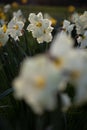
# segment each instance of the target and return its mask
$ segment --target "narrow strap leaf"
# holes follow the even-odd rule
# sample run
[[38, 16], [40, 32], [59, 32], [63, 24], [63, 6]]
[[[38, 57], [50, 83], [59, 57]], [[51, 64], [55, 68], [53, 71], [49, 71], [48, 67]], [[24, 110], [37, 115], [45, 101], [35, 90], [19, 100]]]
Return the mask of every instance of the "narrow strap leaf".
[[2, 93], [0, 95], [0, 99], [1, 99], [13, 92], [13, 88], [9, 88], [11, 89], [8, 89]]

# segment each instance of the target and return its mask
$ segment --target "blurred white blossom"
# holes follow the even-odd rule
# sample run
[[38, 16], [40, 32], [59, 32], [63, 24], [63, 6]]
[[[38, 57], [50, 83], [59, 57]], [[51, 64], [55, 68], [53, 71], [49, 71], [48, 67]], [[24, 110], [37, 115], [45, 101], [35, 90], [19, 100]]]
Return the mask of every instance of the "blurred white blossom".
[[76, 26], [77, 34], [83, 34], [85, 29], [87, 28], [87, 11], [85, 11], [82, 15], [78, 16], [80, 15], [76, 15], [74, 18], [74, 22]]
[[14, 17], [19, 21], [25, 22], [26, 21], [21, 10], [20, 9], [16, 12], [13, 12], [13, 17]]
[[4, 6], [4, 12], [7, 13], [11, 8], [11, 6], [12, 5], [8, 4]]
[[58, 71], [51, 63], [46, 56], [42, 55], [38, 56], [36, 56], [32, 58], [27, 58], [23, 63], [18, 77], [14, 80], [13, 84], [14, 88], [14, 94], [16, 98], [20, 99], [24, 99], [28, 105], [30, 105], [35, 112], [39, 114], [42, 114], [46, 108], [48, 110], [52, 110], [56, 107], [57, 103], [57, 100], [56, 95], [57, 97], [57, 92], [58, 88], [57, 87], [60, 83], [62, 80], [62, 75], [60, 70]]
[[73, 42], [72, 38], [65, 33], [63, 32], [59, 33], [58, 33], [54, 39], [50, 48], [50, 54], [54, 57], [62, 57], [66, 55], [67, 55], [67, 54], [72, 48], [74, 43]]

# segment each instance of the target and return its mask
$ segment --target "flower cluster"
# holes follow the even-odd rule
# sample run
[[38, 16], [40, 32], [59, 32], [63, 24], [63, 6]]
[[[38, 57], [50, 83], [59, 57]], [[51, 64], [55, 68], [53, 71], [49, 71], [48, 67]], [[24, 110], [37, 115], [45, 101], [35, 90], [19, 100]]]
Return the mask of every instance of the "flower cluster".
[[[86, 95], [87, 89], [87, 49], [86, 51], [87, 45], [87, 11], [80, 15], [78, 13], [74, 12], [71, 17], [70, 22], [69, 20], [65, 20], [63, 21], [63, 25], [60, 30], [53, 39], [52, 32], [54, 28], [55, 33], [55, 26], [53, 29], [52, 25], [56, 24], [56, 21], [49, 15], [45, 14], [44, 18], [41, 12], [37, 13], [39, 14], [31, 13], [29, 14], [28, 21], [25, 19], [23, 15], [21, 10], [17, 10], [19, 11], [13, 13], [13, 18], [9, 20], [9, 22], [5, 21], [1, 22], [1, 16], [0, 19], [1, 24], [0, 29], [0, 47], [4, 48], [5, 45], [8, 41], [16, 43], [12, 45], [11, 49], [14, 48], [14, 50], [21, 52], [23, 57], [19, 59], [21, 59], [25, 58], [23, 62], [17, 60], [15, 55], [13, 55], [10, 57], [14, 56], [13, 61], [11, 62], [5, 62], [11, 64], [14, 60], [18, 66], [21, 63], [21, 68], [19, 74], [14, 80], [12, 84], [13, 85], [14, 93], [15, 98], [24, 100], [31, 107], [35, 113], [39, 114], [43, 114], [46, 110], [52, 111], [53, 110], [61, 104], [61, 109], [63, 110], [67, 110], [72, 104], [77, 105], [83, 104], [83, 103], [87, 102], [87, 93]], [[36, 55], [39, 52], [35, 53], [38, 49], [34, 50], [33, 45], [34, 47], [33, 41], [33, 39], [31, 43], [28, 43], [30, 39], [28, 37], [30, 32], [39, 44], [44, 42], [43, 46], [37, 45], [39, 47], [43, 47], [43, 48], [40, 48], [40, 53], [42, 50], [42, 53], [44, 49], [44, 45], [46, 45], [45, 52], [47, 53]], [[73, 88], [74, 90], [75, 88], [75, 93], [73, 97], [73, 102], [71, 102], [71, 98], [68, 94], [66, 90], [67, 86], [68, 83], [72, 84]], [[4, 13], [6, 13], [7, 13], [10, 8], [10, 6], [8, 5], [4, 7]], [[22, 36], [25, 44], [22, 48], [18, 43], [22, 43], [21, 40], [20, 36]], [[5, 61], [6, 57], [2, 59], [2, 62]], [[47, 43], [50, 43], [52, 40], [52, 42], [48, 47]], [[26, 21], [29, 22], [27, 26]], [[31, 48], [33, 48], [33, 51], [31, 51]], [[17, 57], [18, 59], [21, 56]], [[4, 18], [4, 14], [2, 15]], [[31, 34], [30, 37], [31, 39]], [[27, 56], [29, 55], [30, 57]]]
[[[30, 21], [30, 23], [27, 28], [27, 30], [30, 32], [31, 31], [34, 38], [37, 38], [38, 43], [49, 42], [53, 41], [52, 40], [52, 35], [51, 33], [53, 29], [53, 27], [51, 27], [51, 21], [47, 19], [43, 18], [43, 17], [42, 13], [38, 13], [37, 15], [33, 13], [30, 13], [28, 20]], [[19, 38], [21, 35], [22, 37], [24, 30], [23, 32], [23, 28], [24, 26], [26, 21], [23, 15], [21, 10], [16, 11], [18, 12], [13, 12], [13, 17], [10, 21], [6, 26], [7, 26], [6, 29], [6, 33], [7, 35], [12, 37], [15, 41], [20, 39]], [[6, 6], [5, 9], [8, 9], [8, 6]], [[1, 38], [1, 42], [3, 42], [2, 40]], [[4, 23], [3, 27], [5, 25]], [[6, 39], [5, 41], [7, 42]]]
[[[57, 103], [57, 93], [59, 93], [61, 97], [62, 107], [63, 110], [67, 108], [71, 105], [71, 102], [67, 94], [62, 92], [66, 89], [66, 84], [69, 82], [74, 85], [76, 86], [76, 93], [74, 97], [74, 104], [79, 104], [84, 102], [87, 101], [86, 91], [87, 81], [87, 52], [83, 50], [77, 49], [73, 47], [74, 43], [74, 42], [70, 36], [65, 32], [60, 32], [62, 33], [58, 33], [51, 46], [49, 50], [48, 54], [35, 56], [35, 57], [25, 59], [20, 70], [19, 76], [15, 79], [13, 83], [14, 89], [14, 93], [16, 98], [23, 99], [32, 107], [35, 112], [40, 114], [44, 112], [45, 109], [49, 110], [53, 110], [56, 107]], [[64, 87], [63, 85], [64, 82]]]

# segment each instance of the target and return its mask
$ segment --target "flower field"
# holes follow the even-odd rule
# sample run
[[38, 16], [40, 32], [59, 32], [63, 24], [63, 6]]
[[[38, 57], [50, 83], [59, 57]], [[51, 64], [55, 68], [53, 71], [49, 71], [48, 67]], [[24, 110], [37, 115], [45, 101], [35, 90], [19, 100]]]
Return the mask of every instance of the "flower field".
[[87, 13], [86, 9], [75, 9], [75, 7], [71, 6], [67, 8], [63, 7], [58, 7], [24, 6], [20, 6], [16, 4], [11, 5], [1, 5], [0, 8], [0, 130], [74, 130], [87, 130], [87, 75]]

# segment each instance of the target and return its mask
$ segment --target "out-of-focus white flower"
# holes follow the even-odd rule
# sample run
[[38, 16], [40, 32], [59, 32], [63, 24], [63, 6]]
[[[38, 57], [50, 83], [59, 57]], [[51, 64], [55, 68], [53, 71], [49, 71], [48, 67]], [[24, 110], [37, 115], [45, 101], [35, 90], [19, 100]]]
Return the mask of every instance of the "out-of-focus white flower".
[[8, 4], [4, 6], [4, 12], [6, 13], [10, 10], [11, 6], [12, 5]]
[[50, 52], [51, 56], [58, 58], [56, 57], [60, 58], [58, 57], [65, 57], [63, 56], [67, 55], [68, 52], [71, 51], [71, 50], [73, 46], [73, 42], [72, 38], [65, 33], [63, 32], [59, 33], [58, 33], [56, 37], [54, 39], [50, 48]]
[[62, 26], [63, 31], [68, 32], [69, 35], [71, 35], [71, 33], [75, 25], [74, 24], [70, 24], [70, 21], [66, 20], [64, 20], [63, 23], [63, 28]]
[[22, 21], [25, 22], [26, 21], [23, 15], [21, 10], [16, 11], [18, 12], [13, 12], [13, 17], [15, 17], [18, 21]]
[[9, 37], [8, 36], [6, 32], [6, 28], [4, 24], [3, 27], [0, 27], [0, 46], [4, 46], [7, 42]]
[[79, 14], [76, 12], [74, 12], [71, 16], [70, 21], [74, 23], [79, 19]]
[[68, 56], [67, 54], [66, 60], [65, 67], [64, 65], [66, 72], [69, 72], [66, 74], [69, 74], [69, 81], [73, 84], [75, 85], [75, 92], [76, 92], [74, 101], [76, 105], [82, 103], [87, 102], [87, 52], [85, 50], [81, 50], [77, 49], [76, 50], [72, 50], [71, 53], [70, 51]]
[[43, 43], [45, 41], [46, 42], [50, 42], [52, 39], [52, 34], [51, 33], [53, 29], [53, 27], [51, 27], [51, 21], [47, 19], [43, 19], [42, 13], [38, 13], [37, 15], [33, 13], [30, 14], [28, 19], [30, 23], [28, 27], [27, 28], [28, 31], [30, 32], [31, 31], [34, 38], [37, 38], [38, 43]]
[[74, 21], [76, 26], [77, 34], [83, 34], [85, 30], [87, 27], [87, 11], [85, 11], [82, 15], [75, 17], [74, 16]]
[[77, 40], [77, 41], [80, 45], [80, 48], [86, 48], [87, 46], [87, 31], [85, 31], [83, 35], [78, 37]]
[[31, 58], [27, 58], [23, 63], [20, 72], [19, 76], [15, 79], [13, 83], [14, 89], [14, 93], [16, 98], [20, 99], [24, 99], [28, 105], [30, 105], [35, 112], [39, 114], [41, 114], [43, 113], [45, 109], [52, 110], [56, 107], [57, 103], [56, 95], [57, 93], [58, 87], [57, 89], [58, 83], [59, 85], [62, 80], [62, 77], [60, 69], [59, 72], [47, 58], [46, 56], [42, 55]]
[[74, 83], [78, 84], [77, 83], [80, 77], [84, 72], [85, 71], [83, 71], [86, 64], [85, 64], [87, 61], [86, 62], [87, 58], [87, 53], [83, 50], [76, 49], [72, 49], [66, 57], [65, 62], [65, 66], [64, 64], [65, 71], [66, 69], [69, 73], [70, 71], [70, 77], [73, 81], [77, 81]]
[[73, 41], [71, 37], [64, 32], [62, 32], [58, 34], [57, 35], [54, 39], [51, 45], [49, 52], [50, 56], [53, 57], [53, 64], [54, 62], [57, 68], [62, 68], [64, 65], [66, 55], [68, 55], [69, 51], [71, 51], [73, 47]]
[[84, 29], [87, 28], [87, 11], [83, 11], [85, 12], [81, 15], [80, 14], [80, 19], [81, 21], [84, 25]]
[[9, 35], [15, 40], [19, 40], [19, 38], [18, 37], [23, 35], [22, 32], [23, 26], [24, 28], [24, 23], [22, 21], [18, 21], [15, 17], [8, 23], [8, 27], [7, 31], [8, 35]]

